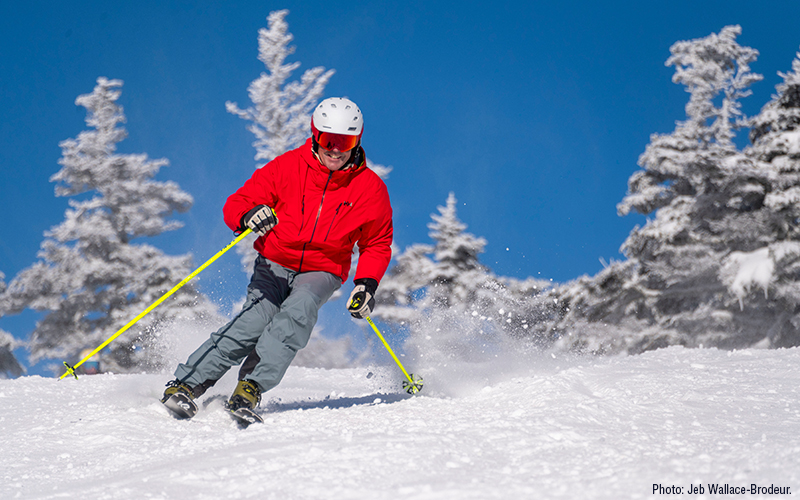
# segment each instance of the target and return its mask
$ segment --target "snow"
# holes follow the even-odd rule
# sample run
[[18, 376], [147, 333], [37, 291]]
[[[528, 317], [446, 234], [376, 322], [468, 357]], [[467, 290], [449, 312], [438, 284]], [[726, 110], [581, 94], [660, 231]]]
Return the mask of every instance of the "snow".
[[752, 252], [732, 252], [727, 260], [727, 265], [736, 269], [735, 275], [729, 287], [734, 296], [738, 297], [741, 306], [743, 309], [743, 299], [749, 292], [752, 285], [757, 285], [767, 293], [769, 284], [772, 279], [775, 266], [770, 254], [769, 247], [764, 247]]
[[796, 155], [800, 154], [800, 131], [787, 131], [783, 133], [782, 138], [784, 142], [786, 149], [787, 154], [792, 155]]
[[220, 407], [236, 383], [233, 370], [202, 398], [201, 411], [191, 422], [173, 419], [158, 401], [169, 375], [107, 374], [60, 380], [35, 376], [0, 381], [0, 430], [4, 439], [0, 459], [0, 499], [89, 498], [97, 499], [148, 498], [377, 499], [662, 498], [654, 488], [678, 488], [687, 497], [689, 485], [712, 485], [788, 487], [800, 492], [800, 370], [800, 349], [727, 351], [673, 347], [634, 356], [602, 357], [569, 357], [535, 354], [519, 363], [500, 358], [479, 364], [455, 363], [424, 368], [425, 388], [417, 397], [401, 393], [397, 367], [363, 367], [331, 370], [291, 367], [282, 384], [266, 395], [260, 411], [267, 422], [241, 431]]

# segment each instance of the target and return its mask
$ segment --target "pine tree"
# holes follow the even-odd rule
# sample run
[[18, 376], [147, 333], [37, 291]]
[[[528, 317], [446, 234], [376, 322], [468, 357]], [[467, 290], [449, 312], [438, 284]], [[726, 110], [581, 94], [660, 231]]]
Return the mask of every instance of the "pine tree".
[[[24, 373], [24, 369], [19, 362], [12, 351], [17, 348], [20, 343], [9, 333], [0, 329], [0, 378], [5, 378], [18, 376]], [[0, 272], [0, 297], [4, 293], [7, 287], [4, 280], [5, 276], [4, 273]]]
[[778, 74], [784, 79], [776, 88], [777, 92], [753, 120], [750, 135], [752, 146], [745, 151], [765, 172], [762, 176], [767, 189], [762, 201], [760, 224], [752, 229], [752, 239], [760, 244], [746, 252], [733, 252], [726, 261], [723, 277], [731, 292], [738, 298], [740, 309], [762, 323], [766, 345], [781, 347], [800, 345], [800, 230], [797, 225], [800, 218], [800, 116], [800, 52], [792, 63], [792, 71]]
[[[46, 232], [38, 254], [40, 260], [17, 275], [0, 298], [0, 314], [16, 314], [27, 308], [46, 313], [31, 333], [29, 343], [31, 364], [46, 358], [73, 359], [83, 348], [94, 348], [170, 289], [191, 271], [191, 255], [167, 256], [153, 246], [132, 241], [182, 227], [180, 222], [166, 219], [171, 213], [188, 211], [194, 200], [175, 183], [155, 181], [152, 177], [169, 162], [163, 159], [151, 160], [144, 154], [118, 154], [116, 145], [127, 136], [123, 109], [115, 102], [120, 98], [122, 82], [100, 77], [92, 93], [79, 96], [75, 104], [86, 108], [89, 129], [61, 143], [61, 168], [50, 180], [57, 183], [55, 195], [71, 197], [64, 221]], [[154, 346], [160, 333], [159, 326], [173, 320], [193, 318], [214, 314], [214, 309], [190, 282], [173, 298], [163, 303], [102, 353], [102, 360], [107, 368], [118, 371], [142, 367], [158, 367], [163, 362]]]
[[301, 62], [286, 63], [286, 58], [295, 52], [295, 47], [290, 45], [294, 37], [288, 30], [288, 24], [285, 19], [289, 10], [272, 11], [267, 19], [269, 28], [259, 29], [259, 60], [265, 64], [267, 71], [249, 85], [248, 92], [253, 105], [243, 110], [234, 102], [227, 102], [226, 107], [229, 112], [251, 122], [248, 128], [257, 138], [253, 145], [256, 150], [257, 169], [283, 153], [299, 146], [308, 138], [311, 113], [315, 107], [334, 71], [318, 67], [306, 70], [299, 81], [287, 82]]
[[726, 185], [733, 169], [728, 160], [738, 152], [732, 141], [736, 129], [743, 125], [740, 99], [750, 94], [749, 86], [762, 77], [751, 72], [748, 65], [759, 55], [756, 50], [736, 44], [735, 37], [742, 32], [740, 26], [728, 26], [718, 35], [713, 34], [706, 38], [675, 43], [671, 48], [672, 56], [667, 60], [666, 65], [677, 67], [673, 82], [684, 84], [691, 97], [686, 107], [687, 121], [679, 122], [674, 133], [664, 135], [654, 134], [639, 162], [643, 169], [632, 176], [629, 182], [629, 192], [618, 208], [621, 216], [634, 211], [645, 215], [664, 207], [680, 205], [682, 201], [704, 196], [712, 197]]
[[480, 263], [479, 256], [484, 253], [487, 242], [484, 238], [478, 237], [464, 231], [468, 227], [457, 216], [455, 194], [450, 192], [445, 207], [438, 207], [439, 215], [434, 214], [430, 215], [434, 222], [428, 224], [429, 235], [435, 242], [433, 257], [435, 264], [428, 276], [430, 285], [426, 299], [431, 306], [438, 309], [451, 308], [475, 302], [481, 286], [485, 282], [489, 269]]
[[[592, 279], [586, 277], [562, 289], [562, 329], [567, 335], [563, 341], [574, 346], [592, 344], [594, 350], [626, 350], [634, 352], [670, 345], [740, 347], [756, 344], [768, 334], [764, 316], [742, 308], [739, 299], [730, 292], [730, 262], [763, 246], [771, 237], [763, 231], [771, 216], [763, 207], [770, 185], [770, 172], [751, 156], [738, 151], [733, 140], [737, 131], [749, 123], [742, 113], [740, 100], [750, 94], [749, 86], [762, 78], [749, 70], [758, 53], [734, 41], [741, 32], [740, 26], [729, 26], [709, 37], [673, 44], [667, 64], [677, 69], [673, 81], [684, 85], [691, 96], [686, 107], [687, 121], [679, 122], [673, 134], [654, 135], [638, 163], [643, 169], [630, 178], [628, 194], [618, 208], [620, 215], [636, 212], [655, 216], [632, 232], [621, 248], [629, 261], [612, 265]], [[608, 334], [610, 342], [602, 346], [587, 338], [594, 334], [585, 324], [620, 327], [616, 335]]]
[[25, 370], [12, 351], [21, 345], [11, 334], [3, 330], [0, 330], [0, 378], [4, 378], [17, 377], [24, 374]]
[[[454, 193], [449, 193], [446, 206], [438, 208], [439, 214], [432, 214], [433, 222], [428, 224], [429, 234], [436, 244], [432, 246], [419, 244], [411, 246], [397, 258], [397, 264], [382, 281], [379, 298], [389, 306], [380, 314], [388, 319], [390, 315], [397, 314], [397, 319], [407, 314], [390, 308], [392, 304], [404, 308], [413, 304], [417, 310], [440, 309], [462, 306], [469, 301], [474, 301], [478, 284], [482, 282], [488, 271], [479, 261], [478, 257], [484, 250], [487, 241], [464, 231], [467, 226], [458, 219], [456, 212], [456, 199]], [[419, 292], [421, 288], [425, 288], [424, 295]]]
[[[431, 214], [433, 221], [428, 226], [434, 245], [420, 244], [411, 245], [396, 258], [396, 263], [382, 281], [377, 293], [375, 316], [410, 332], [420, 351], [445, 353], [466, 358], [481, 351], [476, 346], [487, 346], [509, 336], [541, 341], [547, 334], [537, 328], [542, 316], [550, 313], [542, 299], [550, 284], [534, 279], [520, 280], [498, 277], [478, 260], [488, 241], [465, 231], [468, 226], [458, 219], [455, 194], [450, 193], [445, 206], [438, 207], [438, 214]], [[432, 342], [435, 346], [419, 347]]]
[[750, 137], [753, 146], [746, 151], [758, 160], [769, 164], [768, 168], [773, 175], [770, 179], [771, 190], [765, 201], [765, 205], [780, 216], [779, 239], [797, 239], [800, 232], [797, 223], [800, 215], [800, 52], [792, 63], [792, 72], [779, 74], [784, 80], [776, 87], [777, 93], [753, 120]]

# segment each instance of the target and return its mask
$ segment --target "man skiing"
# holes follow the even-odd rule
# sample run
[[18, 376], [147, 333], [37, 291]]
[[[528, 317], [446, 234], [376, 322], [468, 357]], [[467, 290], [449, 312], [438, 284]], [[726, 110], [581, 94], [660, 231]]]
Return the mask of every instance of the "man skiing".
[[279, 383], [298, 350], [306, 346], [321, 307], [348, 277], [354, 245], [358, 245], [360, 254], [354, 280], [355, 287], [347, 303], [348, 310], [356, 319], [369, 316], [374, 306], [374, 294], [390, 262], [393, 231], [391, 206], [386, 186], [378, 176], [366, 167], [366, 158], [361, 144], [363, 117], [356, 104], [346, 98], [330, 98], [321, 102], [312, 114], [311, 127], [312, 135], [303, 146], [283, 154], [256, 171], [246, 183], [227, 199], [223, 209], [224, 222], [237, 233], [249, 228], [259, 235], [254, 245], [258, 253], [244, 306], [234, 319], [212, 335], [175, 370], [176, 379], [168, 383], [162, 402], [180, 417], [193, 417], [198, 408], [193, 400], [201, 395], [232, 367], [242, 362], [237, 387], [228, 402], [228, 409], [239, 417], [244, 412], [254, 419], [260, 419], [252, 410], [259, 404], [261, 394]]

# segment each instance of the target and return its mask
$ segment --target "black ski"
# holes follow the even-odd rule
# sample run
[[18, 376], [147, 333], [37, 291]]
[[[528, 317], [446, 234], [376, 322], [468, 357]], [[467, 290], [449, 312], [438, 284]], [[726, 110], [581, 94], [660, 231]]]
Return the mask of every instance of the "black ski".
[[197, 413], [198, 408], [195, 402], [188, 396], [180, 392], [176, 392], [170, 396], [167, 400], [163, 401], [163, 403], [172, 413], [175, 417], [182, 419], [190, 419]]
[[243, 407], [236, 410], [229, 410], [232, 417], [238, 423], [245, 428], [251, 424], [256, 423], [264, 423], [263, 418], [252, 410], [248, 408]]

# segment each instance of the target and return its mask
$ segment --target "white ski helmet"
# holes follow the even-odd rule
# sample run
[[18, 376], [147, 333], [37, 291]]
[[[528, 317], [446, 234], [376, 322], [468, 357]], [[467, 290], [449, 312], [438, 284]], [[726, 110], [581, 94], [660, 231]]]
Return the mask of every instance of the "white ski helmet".
[[361, 111], [355, 103], [346, 98], [328, 98], [321, 102], [313, 112], [311, 123], [312, 134], [315, 144], [329, 150], [334, 149], [344, 152], [348, 151], [358, 146], [363, 132], [363, 119]]

